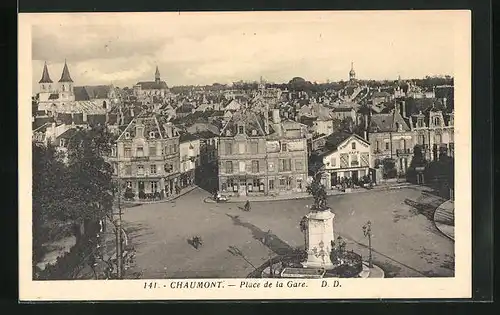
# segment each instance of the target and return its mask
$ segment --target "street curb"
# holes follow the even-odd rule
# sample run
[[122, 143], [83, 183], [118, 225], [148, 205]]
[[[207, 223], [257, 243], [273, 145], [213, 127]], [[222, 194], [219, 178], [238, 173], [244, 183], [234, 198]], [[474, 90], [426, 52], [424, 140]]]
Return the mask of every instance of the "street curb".
[[372, 262], [373, 267], [371, 268], [369, 268], [369, 262], [365, 261], [363, 261], [363, 270], [365, 267], [368, 268], [369, 273], [368, 273], [367, 277], [362, 277], [365, 278], [385, 278], [385, 273], [383, 269], [377, 265], [373, 263]]
[[190, 192], [199, 187], [195, 185], [189, 188], [177, 195], [166, 199], [155, 201], [145, 201], [143, 202], [139, 201], [129, 202], [131, 201], [123, 202], [123, 204], [129, 206], [127, 205], [133, 206], [129, 208], [143, 205], [156, 204], [170, 202]]
[[[375, 191], [381, 191], [394, 190], [414, 187], [417, 185], [408, 184], [406, 185], [392, 186], [382, 187], [378, 187], [370, 189], [361, 189], [356, 191], [346, 192], [327, 193], [327, 196], [333, 196], [351, 194], [355, 194], [368, 192]], [[248, 200], [252, 202], [272, 202], [292, 200], [299, 200], [313, 198], [309, 195], [301, 196], [295, 196], [291, 195], [290, 197], [286, 196], [288, 198], [276, 198], [270, 197], [263, 199], [252, 200], [251, 197]], [[246, 199], [233, 199], [229, 198], [225, 203], [241, 203], [246, 201]], [[204, 199], [204, 203], [218, 203], [210, 197]]]
[[438, 231], [446, 237], [455, 242], [454, 235], [447, 233], [440, 228], [443, 224], [439, 222], [436, 221], [436, 217], [442, 210], [441, 210], [443, 205], [447, 203], [452, 203], [452, 201], [451, 200], [447, 200], [438, 206], [435, 211], [433, 216], [433, 220], [434, 224]]

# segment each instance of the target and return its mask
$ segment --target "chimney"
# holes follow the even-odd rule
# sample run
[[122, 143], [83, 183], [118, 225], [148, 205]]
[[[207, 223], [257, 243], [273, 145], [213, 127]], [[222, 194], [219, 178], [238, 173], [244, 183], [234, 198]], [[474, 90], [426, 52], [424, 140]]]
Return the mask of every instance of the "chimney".
[[280, 117], [279, 109], [273, 109], [272, 111], [272, 115], [273, 123], [278, 124], [281, 122]]
[[87, 114], [84, 110], [82, 114], [83, 114], [83, 122], [87, 122]]

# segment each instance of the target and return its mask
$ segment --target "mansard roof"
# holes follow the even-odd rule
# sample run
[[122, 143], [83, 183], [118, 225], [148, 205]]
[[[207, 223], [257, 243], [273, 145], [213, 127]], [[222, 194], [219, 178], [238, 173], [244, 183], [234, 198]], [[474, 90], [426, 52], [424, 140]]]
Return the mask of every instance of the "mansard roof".
[[234, 114], [225, 126], [221, 129], [221, 136], [228, 136], [232, 137], [238, 134], [238, 126], [245, 126], [245, 134], [248, 136], [259, 136], [261, 137], [266, 135], [264, 130], [265, 122], [263, 117], [256, 113], [252, 111], [248, 110], [242, 110], [234, 113]]
[[144, 128], [143, 134], [145, 139], [166, 139], [180, 136], [177, 130], [172, 123], [167, 122], [164, 118], [158, 115], [154, 114], [144, 113], [139, 115], [131, 121], [120, 136], [118, 140], [124, 140], [125, 138], [124, 134], [128, 132], [130, 138], [134, 138], [136, 134], [136, 127], [139, 126], [145, 127]]

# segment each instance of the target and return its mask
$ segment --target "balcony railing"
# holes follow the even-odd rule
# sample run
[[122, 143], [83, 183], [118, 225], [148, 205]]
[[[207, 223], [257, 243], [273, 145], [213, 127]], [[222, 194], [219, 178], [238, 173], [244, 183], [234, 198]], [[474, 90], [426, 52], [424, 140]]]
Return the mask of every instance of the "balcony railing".
[[412, 154], [412, 152], [413, 150], [409, 148], [405, 149], [397, 149], [396, 151], [397, 155], [405, 155]]
[[132, 158], [131, 156], [131, 161], [149, 161], [149, 156], [133, 156]]

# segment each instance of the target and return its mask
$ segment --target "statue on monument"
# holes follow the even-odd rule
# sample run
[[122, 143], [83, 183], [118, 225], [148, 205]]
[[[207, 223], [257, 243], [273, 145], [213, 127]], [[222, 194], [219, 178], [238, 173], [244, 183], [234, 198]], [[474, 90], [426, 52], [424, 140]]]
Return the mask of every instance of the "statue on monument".
[[307, 188], [308, 193], [313, 196], [314, 200], [313, 207], [312, 205], [312, 210], [317, 211], [324, 211], [329, 210], [327, 203], [327, 195], [325, 186], [321, 182], [323, 172], [320, 168], [315, 174], [311, 183]]

